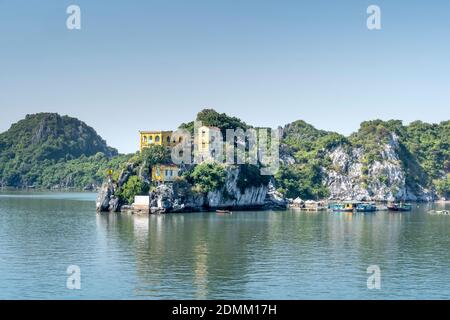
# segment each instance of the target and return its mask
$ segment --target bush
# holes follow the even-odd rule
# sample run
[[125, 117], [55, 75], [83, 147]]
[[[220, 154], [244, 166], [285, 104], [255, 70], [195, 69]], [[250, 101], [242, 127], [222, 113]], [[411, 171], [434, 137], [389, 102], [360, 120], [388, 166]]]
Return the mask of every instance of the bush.
[[224, 166], [220, 164], [213, 162], [206, 162], [195, 166], [191, 173], [187, 173], [187, 179], [193, 182], [195, 191], [205, 193], [219, 189], [223, 187], [225, 183], [227, 173]]
[[147, 183], [137, 176], [131, 176], [128, 180], [116, 193], [122, 203], [132, 204], [134, 201], [134, 197], [138, 195], [146, 195], [149, 191], [149, 186]]
[[[201, 121], [203, 126], [207, 126], [216, 127], [220, 129], [223, 136], [226, 137], [226, 129], [232, 129], [241, 128], [245, 130], [251, 127], [237, 117], [231, 117], [223, 113], [219, 113], [212, 109], [204, 109], [197, 114], [196, 121]], [[189, 131], [192, 135], [194, 132], [194, 121], [187, 123], [182, 123], [179, 128]]]
[[444, 197], [447, 199], [450, 197], [450, 178], [448, 174], [447, 177], [443, 179], [436, 180], [435, 182], [436, 190], [439, 196]]
[[170, 161], [170, 151], [166, 147], [159, 145], [153, 145], [151, 146], [143, 149], [140, 155], [140, 158], [141, 162], [145, 162], [148, 166], [153, 166], [157, 164], [162, 164], [171, 162]]
[[281, 166], [275, 177], [277, 183], [278, 189], [284, 193], [286, 197], [291, 198], [301, 197], [303, 199], [317, 199], [326, 197], [328, 193], [327, 187], [322, 184], [322, 175], [320, 165], [315, 161], [311, 161], [307, 164], [302, 164], [300, 165], [296, 164], [287, 166], [285, 165]]

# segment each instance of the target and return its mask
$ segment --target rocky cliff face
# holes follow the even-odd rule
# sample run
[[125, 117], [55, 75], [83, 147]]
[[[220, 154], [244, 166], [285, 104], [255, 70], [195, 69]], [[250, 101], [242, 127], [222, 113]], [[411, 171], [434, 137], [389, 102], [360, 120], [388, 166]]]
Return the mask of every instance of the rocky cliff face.
[[115, 195], [115, 189], [114, 185], [110, 182], [105, 182], [102, 186], [98, 195], [96, 202], [96, 208], [97, 212], [116, 212], [120, 211], [120, 206], [119, 199]]
[[[225, 185], [221, 188], [217, 190], [211, 191], [205, 194], [194, 192], [189, 184], [179, 182], [163, 184], [158, 186], [154, 190], [149, 193], [150, 199], [150, 213], [184, 212], [203, 211], [223, 208], [235, 210], [282, 208], [286, 208], [287, 203], [281, 195], [275, 191], [272, 181], [266, 185], [254, 186], [246, 188], [242, 191], [238, 186], [238, 179], [240, 171], [240, 166], [231, 166], [226, 169], [227, 176]], [[111, 183], [105, 182], [100, 191], [97, 200], [96, 207], [98, 212], [116, 212], [121, 210], [115, 192], [115, 186]], [[120, 181], [123, 185], [123, 179], [130, 172], [131, 164], [120, 175]]]
[[245, 190], [240, 190], [237, 185], [237, 182], [240, 170], [238, 166], [236, 167], [227, 167], [227, 176], [225, 185], [222, 189], [211, 192], [208, 193], [206, 199], [207, 206], [212, 207], [241, 207], [262, 206], [268, 191], [268, 185], [262, 185], [255, 187], [246, 188]]
[[276, 192], [271, 184], [250, 187], [242, 190], [238, 187], [238, 180], [240, 169], [238, 165], [231, 167], [227, 167], [227, 175], [226, 182], [223, 188], [203, 194], [192, 192], [187, 185], [171, 184], [161, 185], [157, 187], [155, 191], [150, 192], [151, 204], [151, 213], [158, 213], [196, 211], [200, 211], [224, 208], [236, 210], [240, 209], [265, 208], [286, 208], [287, 202], [279, 195]]
[[399, 155], [400, 146], [396, 135], [392, 133], [390, 141], [382, 146], [380, 156], [381, 160], [377, 160], [370, 164], [365, 162], [363, 149], [353, 147], [345, 148], [341, 145], [334, 148], [328, 154], [333, 164], [327, 168], [323, 168], [324, 172], [324, 183], [328, 187], [330, 194], [329, 198], [335, 200], [354, 200], [387, 201], [401, 200], [414, 201], [429, 201], [433, 199], [433, 194], [419, 183], [408, 183], [406, 177], [405, 167]]
[[[150, 193], [152, 212], [171, 212], [208, 210], [214, 208], [223, 208], [286, 207], [285, 198], [346, 200], [387, 201], [403, 200], [408, 201], [432, 201], [438, 196], [447, 198], [450, 193], [450, 122], [446, 121], [436, 124], [428, 124], [418, 121], [405, 125], [399, 120], [378, 120], [364, 121], [357, 131], [348, 136], [344, 136], [335, 132], [319, 130], [302, 120], [298, 120], [286, 125], [283, 129], [279, 153], [280, 157], [280, 170], [269, 183], [267, 179], [254, 179], [257, 175], [255, 171], [231, 166], [227, 168], [225, 180], [222, 170], [208, 168], [190, 167], [183, 179], [185, 185], [177, 183], [160, 186]], [[246, 124], [236, 118], [217, 113], [213, 110], [203, 110], [197, 117], [204, 125], [217, 126], [222, 130], [239, 127], [248, 128]], [[148, 185], [149, 178], [143, 164], [137, 163], [137, 169], [132, 164], [127, 166], [118, 177], [116, 194], [120, 195], [121, 187], [130, 177], [137, 176]], [[104, 186], [99, 203], [100, 210], [115, 209], [115, 194], [108, 195], [108, 188]], [[190, 122], [179, 126], [193, 133], [194, 123]], [[128, 204], [134, 194], [147, 192], [130, 187], [132, 192], [126, 201]], [[206, 193], [195, 193], [201, 189]], [[250, 174], [247, 180], [245, 171]]]

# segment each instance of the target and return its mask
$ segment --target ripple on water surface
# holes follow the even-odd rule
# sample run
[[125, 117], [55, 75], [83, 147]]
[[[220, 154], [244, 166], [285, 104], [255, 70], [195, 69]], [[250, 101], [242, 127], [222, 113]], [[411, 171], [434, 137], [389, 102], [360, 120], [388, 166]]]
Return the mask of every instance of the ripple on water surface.
[[[391, 299], [401, 298], [448, 299], [450, 290], [450, 252], [450, 217], [426, 214], [433, 205], [421, 205], [409, 213], [378, 212], [374, 214], [352, 214], [308, 213], [295, 211], [273, 212], [235, 212], [229, 216], [219, 216], [214, 213], [159, 215], [147, 217], [116, 214], [97, 215], [94, 209], [95, 193], [39, 193], [9, 192], [0, 194], [0, 298], [50, 299], [108, 298], [127, 299], [160, 299], [164, 298], [191, 299]], [[78, 265], [81, 269], [82, 289], [78, 290], [66, 290], [67, 270], [68, 265]], [[382, 289], [378, 290], [367, 290], [368, 265], [378, 265], [381, 270]]]

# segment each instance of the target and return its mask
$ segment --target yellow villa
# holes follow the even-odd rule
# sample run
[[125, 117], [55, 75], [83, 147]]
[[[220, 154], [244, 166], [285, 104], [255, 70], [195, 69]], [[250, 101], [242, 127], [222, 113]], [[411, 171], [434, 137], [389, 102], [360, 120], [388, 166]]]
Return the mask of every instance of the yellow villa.
[[167, 164], [165, 165], [159, 165], [152, 167], [152, 171], [151, 173], [152, 177], [152, 181], [161, 182], [171, 182], [175, 181], [178, 176], [179, 172], [179, 169], [177, 165], [171, 164]]
[[[194, 136], [197, 147], [195, 151], [195, 155], [197, 163], [213, 160], [216, 155], [216, 151], [221, 152], [223, 150], [215, 150], [215, 141], [220, 135], [220, 129], [217, 127], [211, 127], [203, 126], [198, 129], [197, 135]], [[142, 152], [144, 149], [153, 145], [160, 145], [169, 148], [174, 146], [178, 143], [182, 142], [182, 138], [178, 137], [178, 141], [172, 140], [173, 131], [139, 131], [140, 137], [140, 151]], [[170, 182], [175, 180], [178, 177], [179, 167], [173, 164], [169, 164], [167, 165], [161, 165], [153, 167], [151, 173], [152, 181], [163, 182]]]
[[[141, 152], [146, 148], [152, 145], [158, 145], [166, 147], [171, 147], [175, 145], [175, 141], [171, 141], [172, 137], [172, 131], [140, 131], [140, 150]], [[151, 175], [152, 181], [157, 182], [173, 182], [178, 177], [179, 169], [177, 165], [173, 164], [163, 164], [152, 167]]]
[[144, 150], [143, 149], [152, 145], [160, 145], [168, 147], [172, 146], [175, 143], [171, 141], [171, 139], [172, 131], [140, 131], [140, 151]]

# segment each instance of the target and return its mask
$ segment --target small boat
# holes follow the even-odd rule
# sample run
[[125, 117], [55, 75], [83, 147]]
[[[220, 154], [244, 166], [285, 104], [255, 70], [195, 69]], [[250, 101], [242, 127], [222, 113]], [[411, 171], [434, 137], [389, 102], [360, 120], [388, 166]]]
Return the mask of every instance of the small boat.
[[449, 215], [450, 213], [448, 210], [439, 210], [433, 211], [433, 210], [428, 213], [432, 214], [445, 215]]
[[388, 209], [388, 210], [393, 211], [411, 211], [412, 209], [412, 205], [408, 203], [391, 203], [387, 205]]
[[337, 203], [339, 204], [334, 204], [330, 206], [330, 209], [334, 212], [353, 212], [353, 208], [354, 209], [352, 204], [345, 204]]
[[216, 213], [219, 214], [231, 214], [233, 213], [229, 210], [216, 210]]
[[375, 212], [377, 209], [376, 205], [369, 203], [359, 203], [361, 204], [357, 204], [356, 209], [357, 212]]

